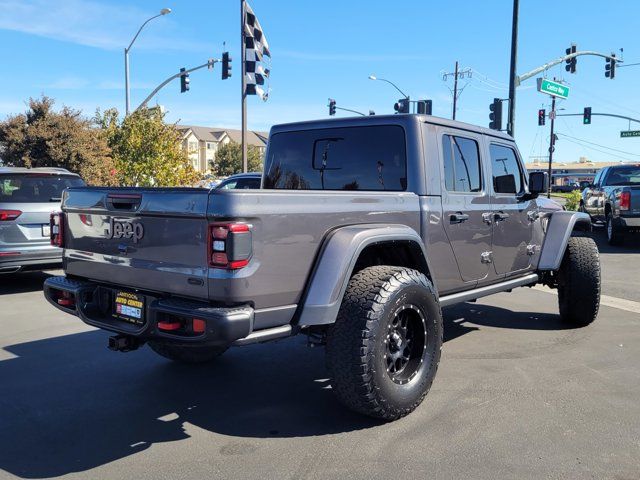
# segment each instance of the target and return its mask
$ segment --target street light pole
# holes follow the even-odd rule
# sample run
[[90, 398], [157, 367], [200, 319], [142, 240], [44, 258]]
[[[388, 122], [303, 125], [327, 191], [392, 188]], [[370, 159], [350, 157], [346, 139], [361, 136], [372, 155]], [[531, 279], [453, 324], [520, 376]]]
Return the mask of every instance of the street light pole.
[[404, 93], [397, 85], [387, 79], [379, 78], [372, 74], [368, 78], [371, 80], [376, 80], [383, 81], [390, 84], [391, 85], [402, 94], [404, 98], [409, 98], [409, 96]]
[[126, 116], [128, 116], [130, 112], [130, 98], [129, 75], [129, 52], [140, 33], [145, 26], [152, 20], [161, 16], [171, 13], [171, 9], [167, 8], [163, 8], [160, 13], [146, 20], [140, 27], [128, 46], [124, 49], [125, 63], [125, 99], [126, 97], [125, 110]]
[[519, 0], [514, 0], [513, 3], [512, 30], [510, 67], [509, 88], [509, 106], [507, 128], [508, 135], [514, 136], [515, 126], [516, 100], [517, 75], [516, 71], [517, 67], [517, 54], [518, 30]]

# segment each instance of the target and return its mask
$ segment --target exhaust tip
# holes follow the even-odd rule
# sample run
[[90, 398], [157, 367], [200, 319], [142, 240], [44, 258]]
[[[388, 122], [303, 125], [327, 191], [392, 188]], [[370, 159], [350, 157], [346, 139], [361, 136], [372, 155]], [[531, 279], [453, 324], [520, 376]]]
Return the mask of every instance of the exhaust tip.
[[125, 335], [118, 335], [114, 336], [110, 336], [108, 340], [108, 346], [109, 350], [121, 352], [127, 352], [132, 351], [137, 349], [141, 346], [141, 342], [136, 338], [131, 336]]

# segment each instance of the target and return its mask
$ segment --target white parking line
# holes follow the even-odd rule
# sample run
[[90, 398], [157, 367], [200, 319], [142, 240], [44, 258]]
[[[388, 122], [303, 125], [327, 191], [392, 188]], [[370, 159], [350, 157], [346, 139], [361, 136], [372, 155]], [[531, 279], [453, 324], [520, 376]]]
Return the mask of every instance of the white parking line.
[[[616, 297], [601, 294], [600, 305], [614, 308], [635, 313], [640, 313], [640, 302], [633, 301]], [[537, 285], [533, 287], [536, 290], [551, 294], [557, 295], [557, 290], [541, 285]]]

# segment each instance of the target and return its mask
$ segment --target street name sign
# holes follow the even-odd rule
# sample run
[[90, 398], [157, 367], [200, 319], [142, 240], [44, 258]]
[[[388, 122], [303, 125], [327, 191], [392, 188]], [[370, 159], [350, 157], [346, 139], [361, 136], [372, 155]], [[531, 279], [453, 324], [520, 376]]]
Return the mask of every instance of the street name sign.
[[560, 98], [565, 99], [569, 96], [569, 87], [565, 86], [560, 83], [549, 80], [548, 79], [538, 78], [537, 81], [537, 90], [542, 93], [543, 93]]
[[621, 131], [620, 134], [621, 138], [638, 137], [640, 137], [640, 130], [636, 130], [630, 131], [632, 130], [628, 131]]

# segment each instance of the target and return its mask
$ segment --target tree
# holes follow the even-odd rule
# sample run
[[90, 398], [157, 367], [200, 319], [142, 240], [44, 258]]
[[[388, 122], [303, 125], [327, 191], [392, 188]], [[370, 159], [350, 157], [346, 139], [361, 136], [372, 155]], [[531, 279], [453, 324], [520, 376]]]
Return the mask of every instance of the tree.
[[[211, 162], [211, 168], [216, 176], [223, 177], [243, 172], [242, 157], [242, 149], [241, 145], [232, 141], [219, 147], [216, 154], [215, 162]], [[247, 150], [248, 170], [251, 172], [261, 172], [263, 168], [263, 158], [258, 147], [249, 144]]]
[[103, 132], [99, 129], [95, 128], [90, 120], [82, 116], [81, 112], [65, 106], [59, 111], [53, 110], [54, 100], [45, 96], [36, 99], [30, 98], [27, 113], [10, 116], [0, 123], [0, 155], [5, 165], [28, 167], [62, 167], [81, 175], [87, 183], [97, 185], [113, 185], [116, 180], [112, 174], [114, 167], [109, 147]]
[[118, 179], [122, 185], [139, 186], [192, 186], [201, 178], [191, 164], [187, 154], [181, 147], [181, 135], [175, 125], [164, 123], [164, 114], [157, 108], [148, 109], [143, 108], [120, 120], [117, 109], [109, 109], [102, 114], [98, 111], [95, 119], [104, 131], [114, 159]]

